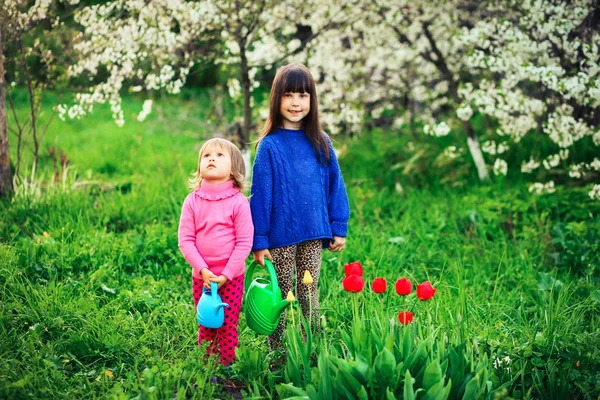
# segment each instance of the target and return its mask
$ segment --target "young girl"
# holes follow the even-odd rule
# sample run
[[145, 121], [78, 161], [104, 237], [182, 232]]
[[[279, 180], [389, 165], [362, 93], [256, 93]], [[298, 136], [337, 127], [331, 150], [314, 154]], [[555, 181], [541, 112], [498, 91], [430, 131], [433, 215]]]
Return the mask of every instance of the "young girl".
[[[327, 248], [331, 251], [341, 251], [345, 247], [349, 214], [349, 205], [341, 172], [331, 142], [320, 126], [315, 82], [309, 70], [303, 65], [290, 64], [278, 70], [271, 89], [269, 116], [258, 140], [251, 190], [250, 206], [255, 227], [253, 246], [254, 258], [258, 264], [264, 265], [264, 256], [273, 261], [281, 290], [284, 295], [292, 288], [294, 269], [296, 273], [296, 295], [307, 319], [312, 308], [312, 327], [315, 331], [319, 326], [318, 279], [319, 281], [322, 248]], [[276, 330], [269, 338], [270, 349], [280, 349], [285, 323], [285, 312]], [[314, 283], [306, 286], [302, 282], [305, 271], [310, 271]]]
[[179, 247], [183, 255], [192, 268], [194, 302], [196, 307], [202, 294], [202, 286], [210, 289], [210, 282], [217, 282], [222, 300], [230, 306], [224, 308], [225, 319], [222, 328], [212, 329], [199, 326], [198, 341], [199, 346], [205, 340], [212, 342], [207, 349], [207, 357], [211, 354], [219, 354], [221, 363], [226, 366], [233, 362], [235, 349], [238, 345], [238, 336], [237, 327], [243, 291], [245, 266], [245, 261], [251, 250], [253, 234], [253, 225], [248, 201], [240, 191], [244, 184], [245, 168], [241, 152], [235, 145], [224, 139], [214, 138], [207, 141], [202, 147], [199, 153], [198, 169], [190, 183], [195, 190], [187, 196], [183, 204], [178, 233]]

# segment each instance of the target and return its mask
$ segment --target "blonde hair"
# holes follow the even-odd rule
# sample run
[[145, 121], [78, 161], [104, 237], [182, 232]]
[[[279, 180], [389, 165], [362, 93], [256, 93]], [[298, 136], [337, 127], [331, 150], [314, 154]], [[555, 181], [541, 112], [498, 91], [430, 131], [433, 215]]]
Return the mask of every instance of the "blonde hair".
[[205, 142], [199, 151], [198, 162], [198, 169], [189, 180], [189, 187], [194, 189], [200, 186], [202, 181], [202, 177], [200, 171], [200, 165], [203, 153], [208, 149], [217, 146], [229, 153], [231, 160], [231, 178], [234, 182], [234, 186], [242, 190], [244, 187], [246, 169], [241, 151], [230, 141], [222, 138], [212, 138]]

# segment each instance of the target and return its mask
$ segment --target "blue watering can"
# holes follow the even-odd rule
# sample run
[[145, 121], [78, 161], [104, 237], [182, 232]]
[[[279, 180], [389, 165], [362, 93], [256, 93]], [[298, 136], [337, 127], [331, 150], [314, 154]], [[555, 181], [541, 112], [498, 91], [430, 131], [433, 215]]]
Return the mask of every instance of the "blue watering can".
[[221, 327], [224, 322], [224, 307], [228, 307], [228, 303], [223, 303], [217, 292], [218, 286], [217, 282], [211, 282], [211, 290], [206, 290], [203, 285], [203, 293], [197, 305], [197, 318], [198, 324], [204, 327], [216, 329]]

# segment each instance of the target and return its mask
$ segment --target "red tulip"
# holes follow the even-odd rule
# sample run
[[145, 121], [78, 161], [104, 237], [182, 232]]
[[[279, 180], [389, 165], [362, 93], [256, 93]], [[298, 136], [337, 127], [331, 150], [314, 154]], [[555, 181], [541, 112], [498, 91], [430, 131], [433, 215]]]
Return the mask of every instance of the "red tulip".
[[410, 280], [405, 278], [400, 278], [396, 281], [395, 285], [397, 294], [401, 296], [405, 296], [411, 293], [412, 289], [412, 284]]
[[436, 289], [432, 287], [431, 282], [427, 281], [423, 283], [418, 285], [416, 290], [418, 299], [424, 301], [431, 299], [434, 295], [436, 291]]
[[380, 277], [373, 279], [372, 288], [372, 290], [376, 293], [382, 293], [386, 292], [387, 288], [387, 283], [385, 279]]
[[360, 276], [354, 275], [350, 275], [345, 278], [342, 280], [344, 290], [351, 292], [359, 292], [363, 290], [364, 286], [364, 281], [362, 277]]
[[344, 265], [344, 268], [346, 277], [347, 277], [351, 275], [361, 276], [363, 275], [363, 271], [361, 263], [357, 261]]
[[413, 320], [413, 313], [412, 313], [408, 311], [403, 311], [398, 314], [398, 318], [401, 324], [405, 325], [411, 323]]

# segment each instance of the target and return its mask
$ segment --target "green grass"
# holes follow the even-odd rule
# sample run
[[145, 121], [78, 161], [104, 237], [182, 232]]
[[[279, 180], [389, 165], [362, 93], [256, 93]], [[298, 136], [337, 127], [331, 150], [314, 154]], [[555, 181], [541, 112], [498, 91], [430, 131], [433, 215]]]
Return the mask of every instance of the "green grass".
[[[600, 208], [580, 189], [561, 189], [549, 197], [531, 197], [522, 183], [507, 180], [481, 186], [465, 171], [448, 180], [445, 171], [463, 171], [467, 164], [446, 165], [441, 172], [419, 166], [420, 175], [402, 175], [405, 137], [375, 131], [359, 139], [338, 138], [338, 145], [348, 148], [340, 160], [349, 192], [352, 213], [347, 248], [343, 253], [324, 253], [320, 286], [323, 331], [306, 344], [299, 333], [298, 320], [288, 332], [287, 364], [270, 370], [278, 355], [268, 353], [265, 338], [252, 334], [241, 317], [239, 358], [232, 375], [246, 384], [243, 396], [270, 398], [296, 395], [323, 398], [364, 394], [374, 399], [387, 396], [426, 398], [446, 389], [452, 398], [490, 398], [508, 396], [515, 398], [597, 398], [600, 394], [600, 293], [597, 288], [600, 275]], [[126, 124], [122, 129], [112, 123], [109, 110], [102, 107], [83, 121], [54, 121], [45, 139], [36, 183], [10, 201], [1, 204], [0, 253], [0, 398], [150, 398], [232, 396], [231, 392], [208, 383], [209, 376], [225, 372], [201, 362], [202, 349], [198, 349], [189, 269], [177, 247], [176, 232], [181, 204], [187, 192], [185, 181], [196, 165], [199, 144], [213, 133], [196, 127], [188, 119], [201, 120], [212, 111], [208, 92], [190, 92], [179, 98], [164, 98], [145, 123], [134, 121], [143, 100], [125, 98]], [[438, 290], [432, 302], [418, 302], [412, 293], [405, 302], [394, 293], [393, 282], [404, 275], [415, 283], [430, 280]], [[367, 287], [359, 294], [347, 294], [341, 288], [344, 263], [361, 260]], [[47, 149], [50, 145], [62, 150], [70, 160], [68, 171], [54, 171]], [[369, 282], [380, 275], [388, 280], [388, 293], [380, 297], [370, 292]], [[412, 326], [400, 327], [396, 315], [403, 310], [416, 314]], [[397, 179], [404, 184], [408, 196], [402, 197], [392, 189]], [[416, 185], [425, 175], [432, 185]], [[17, 97], [23, 113], [27, 103]], [[509, 356], [508, 365], [495, 361]]]

